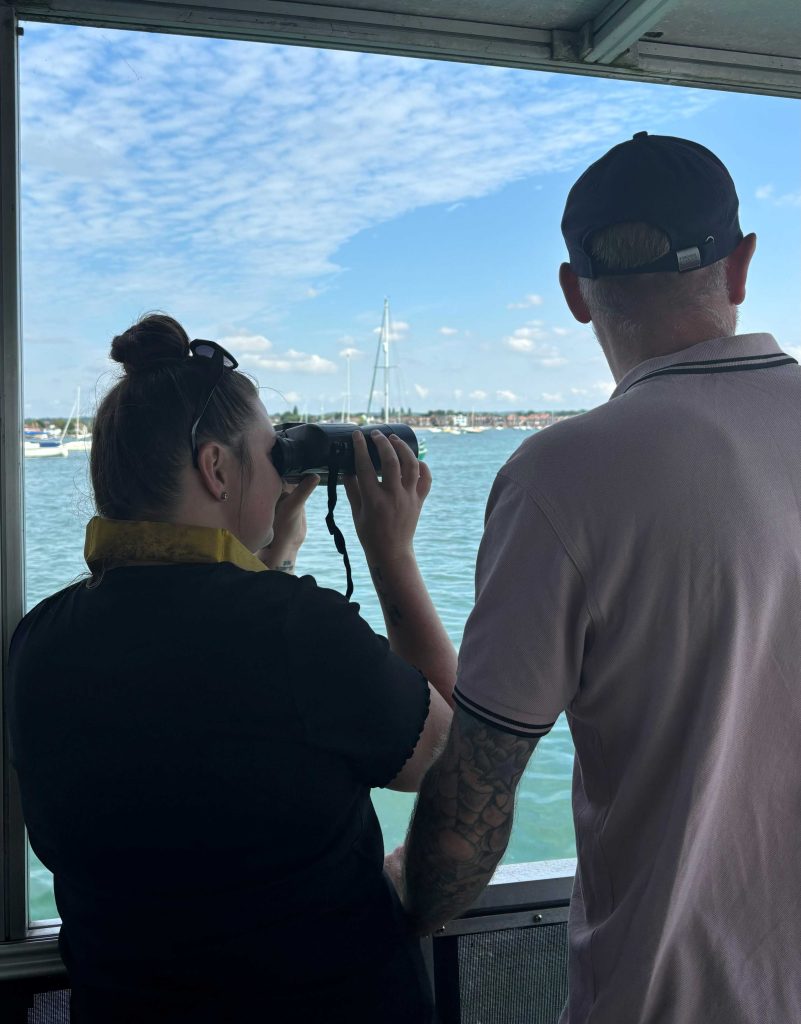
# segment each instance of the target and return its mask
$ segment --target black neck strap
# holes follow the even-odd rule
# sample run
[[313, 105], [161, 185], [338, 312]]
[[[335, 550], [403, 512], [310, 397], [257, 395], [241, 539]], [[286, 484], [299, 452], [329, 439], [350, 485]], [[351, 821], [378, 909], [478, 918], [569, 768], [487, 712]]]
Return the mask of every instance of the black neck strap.
[[334, 510], [337, 500], [337, 484], [339, 468], [339, 461], [336, 454], [332, 451], [328, 469], [328, 512], [325, 520], [329, 533], [333, 536], [336, 548], [343, 558], [346, 574], [346, 600], [350, 601], [353, 591], [353, 584], [351, 567], [344, 538], [334, 519]]

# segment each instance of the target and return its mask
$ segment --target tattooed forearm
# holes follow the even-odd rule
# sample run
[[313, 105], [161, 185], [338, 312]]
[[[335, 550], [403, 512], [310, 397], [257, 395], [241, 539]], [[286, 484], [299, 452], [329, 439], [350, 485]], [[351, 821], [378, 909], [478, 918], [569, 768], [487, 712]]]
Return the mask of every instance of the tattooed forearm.
[[274, 571], [279, 571], [291, 574], [294, 572], [295, 564], [294, 560], [286, 559], [273, 567]]
[[498, 730], [457, 708], [446, 750], [424, 778], [407, 842], [405, 885], [406, 904], [418, 934], [428, 934], [469, 906], [488, 882], [507, 845], [513, 821], [515, 789], [536, 744], [537, 738], [520, 737]]
[[369, 567], [375, 589], [385, 615], [389, 624], [397, 624], [401, 622], [403, 618], [402, 612], [392, 600], [390, 595], [384, 584], [382, 573], [379, 566]]

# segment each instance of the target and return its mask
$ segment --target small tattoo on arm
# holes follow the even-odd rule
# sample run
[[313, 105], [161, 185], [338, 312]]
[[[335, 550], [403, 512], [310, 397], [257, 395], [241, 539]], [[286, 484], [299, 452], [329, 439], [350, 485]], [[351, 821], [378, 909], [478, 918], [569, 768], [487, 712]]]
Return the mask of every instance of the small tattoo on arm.
[[292, 574], [294, 571], [295, 564], [293, 560], [285, 560], [278, 565], [274, 567], [274, 570]]
[[386, 589], [382, 586], [383, 578], [381, 570], [379, 566], [370, 567], [371, 577], [373, 581], [375, 589], [385, 614], [388, 620], [392, 625], [396, 625], [402, 621], [403, 615], [401, 611], [398, 607], [391, 599]]
[[457, 708], [448, 742], [442, 755], [424, 778], [407, 843], [406, 886], [408, 908], [418, 932], [425, 934], [457, 915], [475, 899], [489, 880], [506, 848], [512, 827], [516, 787], [537, 742], [537, 738], [519, 737], [497, 729]]

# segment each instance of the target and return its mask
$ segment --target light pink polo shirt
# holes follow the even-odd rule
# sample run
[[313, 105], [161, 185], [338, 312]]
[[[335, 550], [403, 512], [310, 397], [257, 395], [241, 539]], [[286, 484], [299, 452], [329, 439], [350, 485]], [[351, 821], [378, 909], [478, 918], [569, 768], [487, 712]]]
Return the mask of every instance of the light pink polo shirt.
[[801, 1021], [801, 369], [767, 334], [713, 340], [642, 363], [625, 375], [608, 404], [542, 431], [525, 442], [500, 471], [490, 496], [476, 576], [476, 602], [461, 646], [456, 699], [467, 710], [502, 728], [533, 736], [545, 734], [565, 709], [576, 748], [573, 800], [579, 863], [570, 920], [570, 999], [562, 1024], [796, 1024]]

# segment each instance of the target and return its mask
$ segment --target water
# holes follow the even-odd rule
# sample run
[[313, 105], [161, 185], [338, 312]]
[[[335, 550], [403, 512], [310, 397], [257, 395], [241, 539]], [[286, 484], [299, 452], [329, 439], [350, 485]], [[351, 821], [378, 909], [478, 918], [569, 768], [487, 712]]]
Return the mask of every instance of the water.
[[[458, 646], [473, 600], [475, 558], [482, 533], [484, 506], [496, 471], [528, 434], [512, 430], [488, 431], [478, 434], [453, 435], [424, 433], [434, 482], [417, 530], [415, 546], [422, 573], [451, 640]], [[68, 458], [26, 460], [26, 575], [28, 608], [84, 573], [83, 546], [85, 523], [93, 513], [88, 476], [88, 459], [84, 453], [72, 451]], [[570, 782], [574, 749], [563, 716], [548, 736], [541, 740], [520, 785], [516, 820], [504, 863], [575, 857], [575, 843], [570, 806]], [[299, 557], [298, 573], [312, 573], [320, 584], [345, 591], [344, 567], [323, 522], [326, 509], [325, 493], [320, 488], [309, 501], [309, 535]], [[353, 565], [355, 596], [365, 617], [377, 631], [384, 632], [383, 618], [352, 525], [347, 500], [342, 492], [337, 519], [346, 539]], [[374, 800], [383, 829], [387, 851], [402, 843], [414, 801], [414, 795], [376, 790]], [[56, 917], [50, 873], [30, 854], [30, 914], [34, 921]]]

